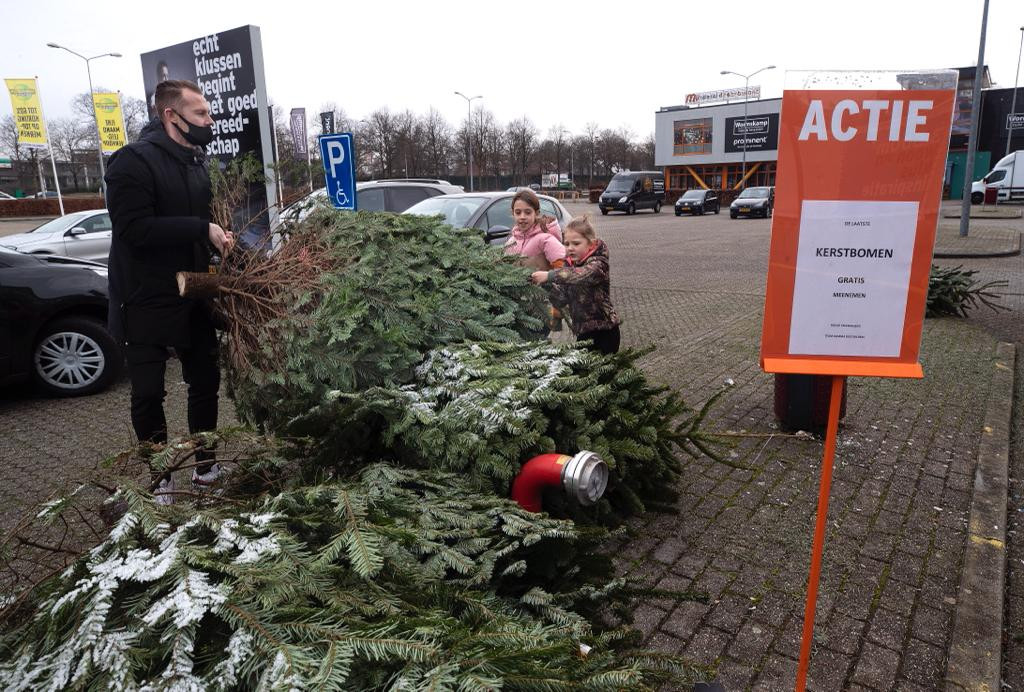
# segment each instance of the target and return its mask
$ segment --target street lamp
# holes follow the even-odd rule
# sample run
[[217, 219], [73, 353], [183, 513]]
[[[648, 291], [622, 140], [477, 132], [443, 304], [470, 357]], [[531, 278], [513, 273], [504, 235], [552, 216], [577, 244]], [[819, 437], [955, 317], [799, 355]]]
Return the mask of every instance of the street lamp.
[[455, 94], [465, 99], [467, 103], [467, 139], [469, 147], [469, 175], [470, 191], [474, 191], [473, 178], [472, 140], [471, 137], [472, 132], [471, 115], [471, 102], [476, 99], [483, 99], [482, 95], [468, 97], [456, 90]]
[[1008, 127], [1007, 141], [1005, 155], [1009, 155], [1013, 130], [1013, 120], [1012, 116], [1015, 112], [1016, 100], [1022, 51], [1024, 51], [1024, 26], [1020, 27], [1021, 35], [1021, 39], [1018, 58], [1017, 70], [1015, 74], [1015, 83], [1010, 111], [1011, 115], [1010, 121]]
[[731, 74], [745, 79], [744, 98], [744, 107], [743, 158], [741, 183], [745, 188], [746, 172], [747, 129], [748, 117], [748, 96], [749, 82], [750, 78], [764, 71], [768, 70], [775, 69], [775, 65], [769, 65], [758, 70], [748, 75], [741, 74], [736, 72], [724, 70], [720, 72], [723, 75]]
[[119, 53], [113, 52], [94, 56], [88, 58], [64, 46], [51, 42], [46, 44], [49, 47], [64, 50], [84, 60], [86, 64], [89, 84], [89, 91], [90, 109], [92, 110], [94, 122], [96, 130], [99, 156], [99, 163], [101, 187], [104, 198], [106, 197], [105, 169], [103, 156], [102, 143], [102, 138], [95, 111], [95, 105], [93, 101], [93, 87], [91, 77], [90, 61], [96, 59], [109, 56], [119, 58], [123, 56]]
[[558, 142], [556, 154], [556, 171], [559, 175], [559, 183], [556, 183], [556, 189], [558, 189], [560, 184], [560, 154], [562, 135], [566, 134], [570, 136], [566, 140], [568, 145], [570, 156], [569, 177], [570, 181], [574, 181], [573, 172], [573, 150], [571, 138], [572, 133], [563, 127], [559, 127], [557, 132], [558, 138]]

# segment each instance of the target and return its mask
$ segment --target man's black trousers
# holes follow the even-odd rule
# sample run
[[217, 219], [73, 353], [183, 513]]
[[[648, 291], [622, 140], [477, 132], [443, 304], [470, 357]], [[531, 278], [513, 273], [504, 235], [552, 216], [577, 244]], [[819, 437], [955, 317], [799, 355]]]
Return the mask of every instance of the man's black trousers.
[[[194, 320], [190, 330], [191, 344], [187, 347], [174, 347], [181, 364], [183, 379], [188, 385], [187, 412], [189, 433], [213, 430], [217, 427], [220, 372], [218, 361], [218, 346], [215, 330], [207, 319]], [[128, 370], [131, 383], [131, 419], [138, 441], [167, 442], [168, 436], [163, 404], [165, 393], [165, 373], [169, 352], [166, 346], [129, 343], [126, 348]], [[208, 469], [198, 468], [201, 473]]]

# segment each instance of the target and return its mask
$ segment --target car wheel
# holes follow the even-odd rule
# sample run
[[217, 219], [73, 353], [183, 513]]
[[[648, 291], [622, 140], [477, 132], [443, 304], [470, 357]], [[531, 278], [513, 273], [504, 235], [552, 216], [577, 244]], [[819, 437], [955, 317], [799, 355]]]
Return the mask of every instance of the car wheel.
[[630, 202], [627, 209], [627, 215], [634, 215], [636, 212], [636, 208], [635, 203]]
[[655, 204], [654, 209], [654, 213], [660, 213], [662, 206], [661, 202], [658, 200]]
[[735, 219], [739, 216], [735, 213], [730, 212], [730, 217], [731, 219]]
[[716, 204], [714, 210], [714, 214], [716, 214], [716, 215], [720, 213], [720, 205], [718, 204]]
[[44, 327], [33, 351], [32, 376], [38, 387], [48, 394], [55, 396], [76, 396], [96, 393], [110, 385], [120, 370], [123, 355], [114, 340], [99, 321], [82, 317], [70, 317], [56, 320]]
[[984, 201], [984, 194], [980, 192], [975, 192], [971, 194], [971, 203], [975, 205], [980, 204]]
[[675, 216], [680, 217], [678, 216], [682, 216], [682, 212], [677, 210], [675, 213]]
[[602, 209], [600, 210], [602, 215], [606, 215], [608, 214], [608, 210], [604, 208], [600, 208]]

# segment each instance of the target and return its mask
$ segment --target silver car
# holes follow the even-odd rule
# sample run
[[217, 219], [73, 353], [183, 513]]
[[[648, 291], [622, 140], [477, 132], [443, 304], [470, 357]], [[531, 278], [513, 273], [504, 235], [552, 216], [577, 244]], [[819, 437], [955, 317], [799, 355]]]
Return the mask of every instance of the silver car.
[[0, 237], [0, 245], [28, 254], [46, 254], [73, 257], [106, 263], [109, 253], [112, 231], [111, 219], [106, 209], [99, 209], [70, 213], [52, 220], [24, 233]]
[[[478, 229], [483, 233], [485, 242], [492, 245], [503, 244], [516, 224], [511, 208], [514, 192], [480, 192], [442, 195], [425, 200], [407, 209], [405, 213], [429, 216], [434, 215], [442, 215], [446, 223], [455, 227], [470, 227]], [[538, 195], [541, 213], [554, 217], [558, 222], [563, 231], [572, 217], [568, 210], [557, 200], [545, 195]]]

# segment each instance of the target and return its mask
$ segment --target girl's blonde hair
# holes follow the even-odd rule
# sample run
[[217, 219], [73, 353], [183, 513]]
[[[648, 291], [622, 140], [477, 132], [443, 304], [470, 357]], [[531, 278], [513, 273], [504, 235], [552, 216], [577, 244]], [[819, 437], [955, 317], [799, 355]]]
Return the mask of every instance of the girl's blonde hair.
[[566, 232], [572, 231], [577, 233], [586, 239], [589, 243], [593, 244], [597, 239], [596, 231], [590, 220], [589, 214], [584, 214], [581, 216], [575, 217], [570, 220], [566, 227]]

